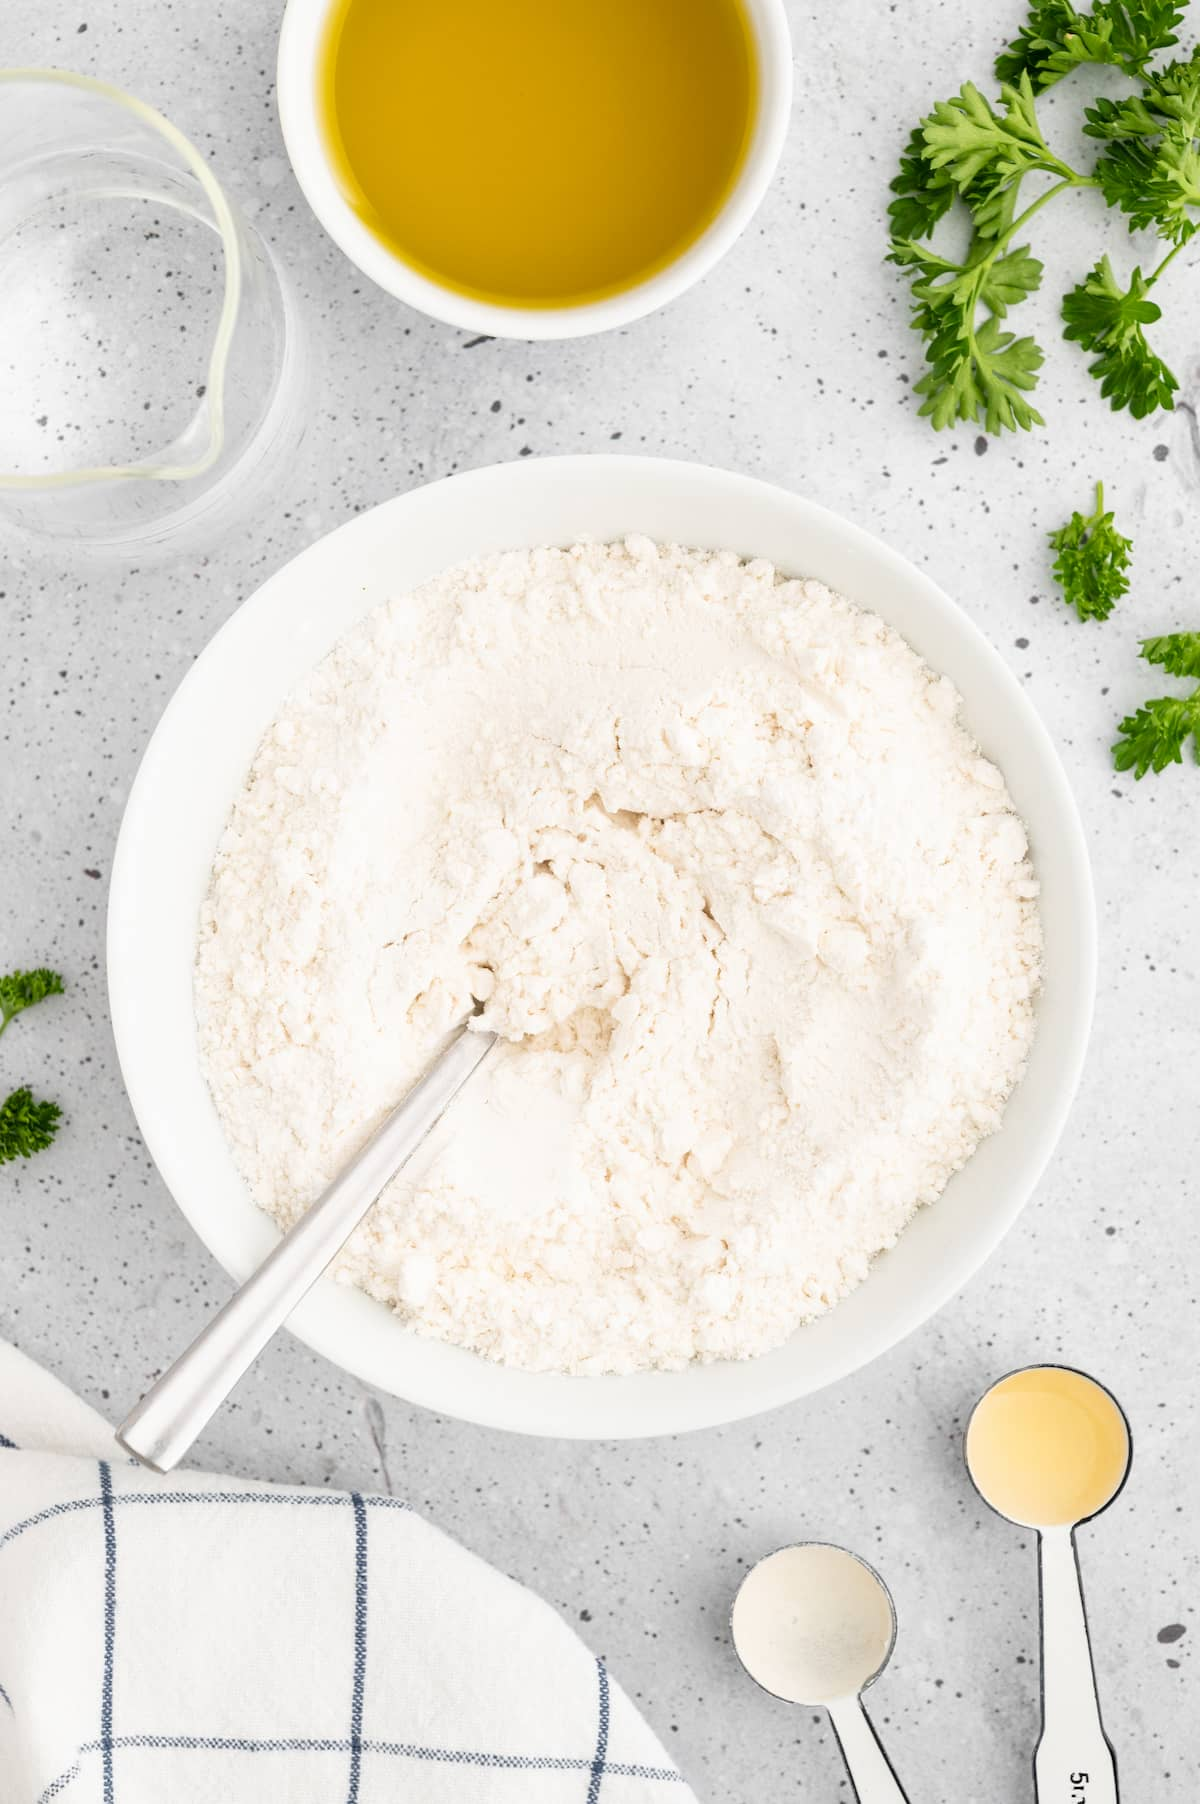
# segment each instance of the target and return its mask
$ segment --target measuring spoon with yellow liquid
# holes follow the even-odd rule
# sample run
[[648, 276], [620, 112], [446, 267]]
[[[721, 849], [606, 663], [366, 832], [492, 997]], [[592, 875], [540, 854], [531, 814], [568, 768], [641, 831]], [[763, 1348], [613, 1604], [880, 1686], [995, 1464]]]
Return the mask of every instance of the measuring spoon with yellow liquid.
[[1037, 1804], [1118, 1804], [1116, 1758], [1101, 1721], [1075, 1545], [1075, 1529], [1104, 1510], [1123, 1487], [1131, 1461], [1131, 1438], [1127, 1419], [1113, 1396], [1087, 1374], [1051, 1365], [1026, 1368], [1001, 1379], [977, 1403], [968, 1424], [964, 1449], [969, 1473], [983, 1500], [1008, 1521], [1036, 1531], [1039, 1536], [1043, 1706], [1042, 1731], [1034, 1762]]

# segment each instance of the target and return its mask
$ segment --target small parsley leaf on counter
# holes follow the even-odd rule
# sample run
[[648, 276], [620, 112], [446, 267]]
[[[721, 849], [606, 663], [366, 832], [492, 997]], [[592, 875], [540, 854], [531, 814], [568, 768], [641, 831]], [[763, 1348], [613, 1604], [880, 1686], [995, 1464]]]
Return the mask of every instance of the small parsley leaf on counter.
[[1129, 588], [1128, 570], [1132, 556], [1132, 541], [1116, 531], [1113, 512], [1104, 510], [1103, 484], [1097, 483], [1095, 509], [1088, 517], [1077, 511], [1068, 523], [1049, 535], [1050, 547], [1058, 553], [1052, 569], [1068, 605], [1074, 607], [1080, 620], [1108, 618], [1116, 602]]
[[0, 976], [0, 1035], [4, 1032], [13, 1018], [27, 1008], [34, 1006], [50, 996], [63, 994], [64, 987], [60, 974], [44, 968], [37, 968], [29, 971], [17, 970]]
[[28, 1158], [48, 1147], [54, 1139], [61, 1116], [60, 1106], [52, 1102], [35, 1100], [28, 1087], [21, 1087], [11, 1093], [0, 1106], [0, 1164], [22, 1157]]
[[1148, 638], [1142, 642], [1141, 655], [1150, 663], [1161, 667], [1174, 676], [1200, 678], [1200, 632], [1181, 632], [1173, 634]]
[[[1170, 763], [1182, 764], [1184, 747], [1190, 737], [1195, 760], [1200, 765], [1200, 685], [1188, 696], [1150, 699], [1120, 723], [1120, 737], [1112, 748], [1117, 771], [1132, 770], [1139, 781], [1149, 770], [1159, 774]], [[1162, 667], [1172, 675], [1200, 680], [1200, 632], [1184, 632], [1145, 639], [1140, 653], [1149, 663]]]

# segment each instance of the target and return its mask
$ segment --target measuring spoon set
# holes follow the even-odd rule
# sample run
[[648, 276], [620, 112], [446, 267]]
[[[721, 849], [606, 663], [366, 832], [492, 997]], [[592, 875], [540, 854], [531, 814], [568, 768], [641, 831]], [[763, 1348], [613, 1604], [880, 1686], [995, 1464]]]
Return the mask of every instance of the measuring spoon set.
[[[1050, 1365], [1026, 1368], [1000, 1380], [975, 1404], [964, 1439], [967, 1470], [980, 1497], [1002, 1518], [1037, 1533], [1039, 1547], [1043, 1718], [1034, 1763], [1037, 1804], [1119, 1804], [1115, 1756], [1101, 1721], [1074, 1539], [1076, 1529], [1108, 1507], [1125, 1483], [1132, 1455], [1129, 1425], [1115, 1398], [1091, 1377], [1070, 1368]], [[735, 1598], [730, 1621], [734, 1648], [748, 1675], [772, 1697], [827, 1710], [860, 1804], [908, 1804], [863, 1706], [863, 1694], [888, 1665], [898, 1625], [893, 1600], [881, 1576], [861, 1557], [830, 1543], [807, 1542], [774, 1551], [750, 1569]]]

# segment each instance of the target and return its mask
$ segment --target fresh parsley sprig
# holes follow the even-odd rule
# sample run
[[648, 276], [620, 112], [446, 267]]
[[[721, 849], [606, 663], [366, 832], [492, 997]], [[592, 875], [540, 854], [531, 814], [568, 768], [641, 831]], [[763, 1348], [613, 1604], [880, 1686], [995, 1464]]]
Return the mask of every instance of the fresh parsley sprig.
[[1200, 215], [1200, 46], [1189, 60], [1173, 62], [1167, 69], [1147, 78], [1140, 95], [1117, 102], [1101, 98], [1086, 110], [1085, 132], [1107, 144], [1094, 172], [1107, 203], [1128, 214], [1130, 231], [1152, 229], [1178, 249], [1197, 231]]
[[63, 983], [60, 974], [45, 968], [36, 968], [29, 971], [16, 970], [0, 976], [0, 1036], [4, 1033], [10, 1023], [18, 1014], [51, 996], [63, 994]]
[[[1028, 246], [1013, 243], [1026, 223], [1062, 188], [1091, 185], [1048, 146], [1038, 122], [1031, 83], [1025, 75], [1017, 85], [1006, 84], [995, 107], [969, 82], [950, 100], [938, 103], [911, 138], [893, 187], [891, 261], [910, 272], [913, 326], [924, 338], [928, 371], [915, 385], [922, 412], [939, 429], [960, 420], [981, 423], [992, 433], [1044, 423], [1029, 397], [1044, 357], [1033, 338], [1016, 335], [1001, 324], [1009, 310], [1038, 289], [1044, 268]], [[922, 243], [957, 198], [966, 204], [973, 225], [967, 254], [957, 261]], [[1019, 212], [1020, 185], [1032, 172], [1053, 176], [1055, 185]]]
[[1160, 408], [1172, 409], [1179, 380], [1149, 345], [1142, 328], [1161, 319], [1161, 308], [1149, 296], [1154, 277], [1147, 278], [1135, 267], [1127, 289], [1122, 288], [1106, 254], [1080, 285], [1063, 298], [1064, 339], [1080, 343], [1087, 352], [1097, 354], [1088, 371], [1101, 382], [1101, 393], [1115, 409], [1126, 408], [1139, 419]]
[[1014, 82], [1027, 74], [1036, 90], [1044, 90], [1084, 63], [1115, 65], [1134, 77], [1142, 75], [1153, 55], [1178, 43], [1176, 31], [1183, 19], [1183, 7], [1172, 0], [1100, 0], [1090, 11], [1080, 12], [1066, 0], [1037, 0], [1017, 36], [997, 58], [995, 68], [997, 80]]
[[1112, 748], [1117, 771], [1133, 770], [1138, 781], [1149, 771], [1160, 773], [1171, 763], [1182, 764], [1185, 744], [1191, 738], [1194, 758], [1200, 765], [1200, 632], [1183, 632], [1142, 640], [1141, 656], [1176, 677], [1197, 679], [1197, 687], [1187, 696], [1168, 696], [1149, 700], [1120, 723], [1119, 738]]
[[[1173, 248], [1148, 275], [1137, 267], [1123, 287], [1106, 254], [1063, 300], [1064, 336], [1094, 356], [1089, 368], [1114, 409], [1129, 409], [1137, 418], [1173, 405], [1178, 380], [1146, 341], [1144, 327], [1162, 317], [1150, 291], [1200, 223], [1200, 53], [1148, 74], [1150, 58], [1176, 43], [1183, 7], [1163, 0], [1104, 0], [1084, 14], [1062, 0], [1037, 0], [1020, 35], [1000, 57], [1001, 95], [994, 105], [971, 83], [937, 104], [910, 136], [892, 187], [890, 260], [908, 273], [913, 297], [912, 324], [924, 340], [928, 370], [913, 386], [934, 428], [972, 420], [994, 433], [1044, 424], [1030, 396], [1045, 357], [1035, 340], [1002, 326], [1007, 311], [1038, 289], [1043, 270], [1030, 245], [1015, 246], [1036, 213], [1068, 189], [1099, 188], [1109, 205], [1127, 213], [1131, 229], [1153, 227]], [[1111, 63], [1143, 84], [1140, 95], [1118, 102], [1100, 100], [1086, 110], [1086, 131], [1106, 144], [1092, 175], [1073, 168], [1047, 141], [1037, 114], [1036, 93], [1084, 62]], [[960, 260], [943, 254], [927, 242], [957, 201], [965, 207], [972, 227], [968, 249]], [[1022, 184], [1032, 175], [1050, 178], [1050, 186], [1022, 208]]]
[[[49, 1146], [56, 1134], [61, 1116], [60, 1106], [52, 1102], [35, 1100], [29, 1088], [23, 1086], [11, 1092], [0, 1106], [0, 1165], [21, 1156], [27, 1158]], [[17, 1015], [52, 996], [64, 994], [64, 983], [59, 973], [43, 967], [15, 971], [0, 975], [0, 1036]]]
[[1050, 545], [1058, 554], [1052, 570], [1063, 591], [1067, 604], [1074, 607], [1080, 620], [1107, 620], [1117, 600], [1129, 590], [1128, 570], [1132, 556], [1132, 541], [1116, 531], [1113, 511], [1105, 511], [1103, 485], [1097, 482], [1095, 510], [1086, 517], [1076, 510], [1067, 524], [1049, 535]]
[[35, 1100], [28, 1086], [12, 1091], [0, 1106], [0, 1164], [22, 1157], [27, 1158], [49, 1146], [55, 1137], [61, 1116], [61, 1109], [53, 1102]]
[[[938, 103], [911, 138], [893, 187], [891, 261], [910, 272], [913, 326], [924, 338], [928, 369], [913, 387], [921, 399], [920, 413], [940, 429], [960, 420], [981, 423], [992, 433], [1044, 424], [1029, 396], [1045, 356], [1032, 337], [1016, 335], [1001, 324], [1009, 310], [1039, 288], [1043, 267], [1028, 245], [1014, 245], [1018, 233], [1053, 196], [1068, 187], [1093, 185], [1056, 155], [1042, 135], [1028, 74], [1017, 85], [1005, 84], [995, 108], [970, 82], [953, 99]], [[967, 205], [973, 231], [966, 255], [957, 261], [922, 243], [957, 198]], [[1055, 185], [1019, 212], [1020, 184], [1033, 172], [1051, 176]]]
[[[984, 421], [991, 432], [1041, 423], [1041, 418], [1025, 395], [1035, 384], [1043, 353], [1031, 338], [1018, 338], [999, 324], [1009, 308], [1039, 286], [1043, 266], [1023, 247], [1004, 257], [981, 242], [963, 265], [941, 257], [911, 241], [894, 241], [892, 260], [912, 271], [913, 323], [925, 339], [929, 369], [914, 387], [922, 399], [921, 413], [940, 429], [957, 419]], [[984, 319], [978, 318], [981, 304], [988, 309]]]

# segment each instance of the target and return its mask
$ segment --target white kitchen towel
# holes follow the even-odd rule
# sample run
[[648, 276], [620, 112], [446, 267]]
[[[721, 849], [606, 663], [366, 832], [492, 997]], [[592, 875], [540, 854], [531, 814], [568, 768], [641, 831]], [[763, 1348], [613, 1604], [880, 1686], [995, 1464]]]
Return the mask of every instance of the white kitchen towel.
[[160, 1479], [127, 1459], [102, 1420], [43, 1370], [0, 1341], [0, 1804], [482, 1804], [695, 1804], [691, 1793], [654, 1736], [596, 1659], [554, 1611], [391, 1497], [274, 1486], [188, 1472]]

